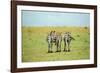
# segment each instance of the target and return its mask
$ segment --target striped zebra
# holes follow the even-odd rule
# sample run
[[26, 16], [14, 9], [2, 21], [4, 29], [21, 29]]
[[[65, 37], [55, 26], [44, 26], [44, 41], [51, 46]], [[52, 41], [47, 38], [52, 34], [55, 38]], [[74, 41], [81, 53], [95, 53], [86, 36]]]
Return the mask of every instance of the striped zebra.
[[53, 48], [53, 42], [56, 46], [56, 52], [60, 52], [61, 50], [61, 44], [62, 38], [61, 33], [56, 33], [55, 31], [51, 31], [48, 35], [47, 37], [48, 47], [48, 53], [52, 53], [53, 52], [52, 48], [53, 50], [52, 46]]
[[70, 49], [70, 46], [71, 40], [75, 40], [71, 35], [71, 33], [70, 32], [66, 32], [64, 35], [64, 50], [63, 51], [67, 52], [68, 51], [69, 53]]

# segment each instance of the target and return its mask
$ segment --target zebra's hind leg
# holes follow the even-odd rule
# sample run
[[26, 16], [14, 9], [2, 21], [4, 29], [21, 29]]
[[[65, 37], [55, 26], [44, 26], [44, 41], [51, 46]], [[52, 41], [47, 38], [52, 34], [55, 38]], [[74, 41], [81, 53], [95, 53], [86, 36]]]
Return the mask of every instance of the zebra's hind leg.
[[57, 45], [57, 49], [56, 52], [59, 52], [58, 47]]
[[59, 45], [57, 41], [56, 45], [57, 49], [56, 52], [59, 52]]
[[69, 47], [70, 43], [68, 43], [68, 52], [70, 52], [70, 45]]

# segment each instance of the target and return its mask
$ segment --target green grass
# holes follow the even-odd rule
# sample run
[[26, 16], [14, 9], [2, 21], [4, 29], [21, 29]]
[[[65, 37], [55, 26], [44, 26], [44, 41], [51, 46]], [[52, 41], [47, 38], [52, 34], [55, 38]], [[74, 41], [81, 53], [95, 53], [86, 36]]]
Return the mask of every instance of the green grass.
[[[89, 47], [90, 43], [89, 32], [89, 28], [85, 29], [84, 27], [22, 27], [22, 62], [32, 62], [47, 61], [54, 61], [69, 60], [76, 60], [89, 59], [90, 57], [90, 51], [89, 53], [90, 49], [89, 51], [90, 45]], [[48, 49], [48, 45], [46, 41], [46, 37], [47, 35], [51, 30], [55, 30], [55, 31], [64, 33], [65, 32], [71, 32], [72, 36], [76, 39], [74, 40], [72, 40], [71, 45], [71, 52], [63, 52], [63, 45], [64, 47], [63, 40], [62, 43], [62, 49], [61, 49], [62, 51], [60, 52], [54, 52], [56, 51], [56, 47], [54, 45], [53, 49], [54, 53], [47, 53]]]

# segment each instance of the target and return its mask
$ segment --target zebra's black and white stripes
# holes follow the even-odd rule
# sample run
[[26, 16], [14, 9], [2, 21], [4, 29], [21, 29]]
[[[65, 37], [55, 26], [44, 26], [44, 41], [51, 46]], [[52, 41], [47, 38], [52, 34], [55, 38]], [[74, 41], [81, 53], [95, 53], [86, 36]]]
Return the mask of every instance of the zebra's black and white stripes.
[[56, 48], [56, 52], [61, 52], [62, 45], [61, 47], [62, 43], [62, 39], [63, 38], [64, 44], [64, 50], [62, 51], [68, 51], [69, 52], [70, 50], [70, 46], [71, 40], [75, 40], [71, 35], [71, 33], [69, 32], [64, 33], [64, 35], [62, 38], [62, 34], [63, 33], [58, 33], [54, 31], [52, 31], [48, 34], [47, 38], [48, 46], [48, 53], [52, 53], [53, 52], [52, 48], [53, 50], [53, 42], [55, 44]]

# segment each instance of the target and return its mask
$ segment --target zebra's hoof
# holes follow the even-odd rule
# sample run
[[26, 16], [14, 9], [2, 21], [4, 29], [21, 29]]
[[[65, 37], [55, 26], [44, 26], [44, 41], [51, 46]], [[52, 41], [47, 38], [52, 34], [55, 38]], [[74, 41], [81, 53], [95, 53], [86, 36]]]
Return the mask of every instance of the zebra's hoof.
[[50, 53], [50, 51], [47, 52]]
[[55, 52], [60, 52], [58, 50]]
[[61, 51], [62, 50], [58, 51], [61, 52]]
[[53, 53], [53, 51], [49, 52], [52, 53]]
[[67, 51], [70, 52], [70, 50]]

